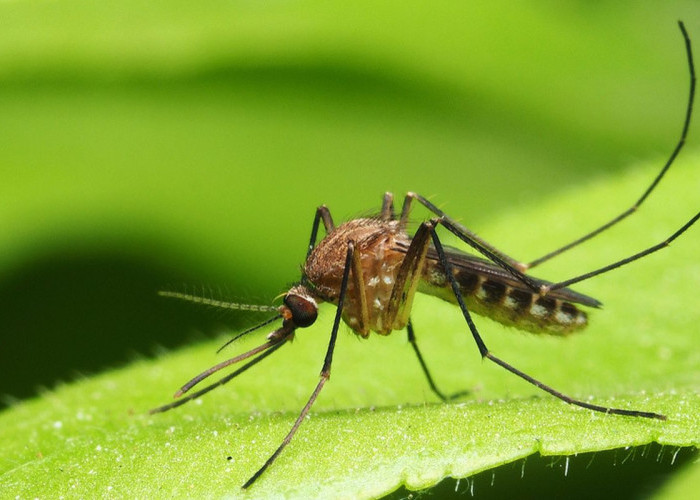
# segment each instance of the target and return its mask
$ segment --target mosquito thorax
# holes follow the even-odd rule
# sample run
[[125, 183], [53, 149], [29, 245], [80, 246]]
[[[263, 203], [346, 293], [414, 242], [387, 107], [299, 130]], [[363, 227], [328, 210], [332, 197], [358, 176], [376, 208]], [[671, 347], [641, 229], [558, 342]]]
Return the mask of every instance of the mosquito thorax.
[[285, 296], [283, 300], [284, 304], [280, 309], [280, 313], [285, 321], [291, 321], [297, 327], [304, 328], [310, 326], [316, 321], [318, 313], [318, 306], [316, 302], [305, 287], [301, 286], [295, 286]]

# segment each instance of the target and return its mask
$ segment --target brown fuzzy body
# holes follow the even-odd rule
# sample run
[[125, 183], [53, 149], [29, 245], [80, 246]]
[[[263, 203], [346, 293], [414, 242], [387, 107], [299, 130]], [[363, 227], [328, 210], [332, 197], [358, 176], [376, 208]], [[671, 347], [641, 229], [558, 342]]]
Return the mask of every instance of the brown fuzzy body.
[[[383, 335], [405, 328], [416, 287], [411, 288], [408, 293], [395, 293], [394, 288], [412, 240], [400, 227], [398, 221], [385, 221], [373, 218], [362, 218], [349, 221], [337, 227], [314, 248], [304, 266], [304, 272], [309, 281], [311, 292], [320, 300], [337, 304], [348, 244], [351, 240], [359, 257], [361, 280], [357, 276], [349, 281], [342, 319], [358, 334], [366, 338], [371, 330]], [[468, 308], [473, 313], [489, 317], [505, 325], [535, 333], [565, 335], [584, 328], [587, 324], [587, 314], [576, 307], [575, 302], [594, 307], [600, 304], [593, 299], [567, 289], [559, 289], [541, 297], [491, 262], [451, 249], [445, 252]], [[417, 277], [420, 281], [417, 290], [456, 304], [456, 299], [434, 249], [430, 247], [424, 258], [420, 259]], [[363, 317], [361, 293], [368, 313]], [[396, 311], [407, 311], [403, 315]], [[534, 280], [543, 284], [547, 282]]]

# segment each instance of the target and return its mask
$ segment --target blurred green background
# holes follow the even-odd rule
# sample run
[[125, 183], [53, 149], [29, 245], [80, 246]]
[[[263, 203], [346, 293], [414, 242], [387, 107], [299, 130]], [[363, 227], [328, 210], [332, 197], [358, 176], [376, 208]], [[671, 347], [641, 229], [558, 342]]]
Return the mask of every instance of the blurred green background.
[[[133, 2], [31, 0], [0, 3], [0, 363], [0, 393], [6, 402], [35, 395], [37, 388], [123, 364], [136, 355], [152, 355], [161, 346], [173, 348], [224, 328], [237, 328], [257, 318], [219, 315], [156, 297], [157, 289], [195, 290], [211, 296], [267, 304], [298, 276], [315, 207], [327, 203], [337, 221], [377, 210], [384, 191], [420, 191], [477, 232], [500, 212], [516, 211], [577, 184], [591, 182], [647, 158], [664, 162], [680, 131], [688, 87], [685, 54], [676, 21], [683, 18], [700, 52], [700, 10], [695, 2], [493, 2], [275, 1]], [[507, 234], [483, 235], [516, 257], [530, 259], [579, 234], [556, 237], [532, 221], [532, 241], [510, 241]], [[611, 200], [611, 207], [624, 208], [633, 200]], [[699, 143], [696, 126], [688, 142], [695, 149]]]

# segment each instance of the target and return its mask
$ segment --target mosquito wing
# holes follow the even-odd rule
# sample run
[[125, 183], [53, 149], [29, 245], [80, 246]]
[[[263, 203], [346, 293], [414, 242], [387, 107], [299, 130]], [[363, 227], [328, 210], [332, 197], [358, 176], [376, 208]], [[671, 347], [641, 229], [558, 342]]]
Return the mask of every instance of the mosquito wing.
[[[449, 247], [445, 247], [445, 253], [448, 260], [455, 270], [461, 270], [474, 272], [495, 281], [498, 281], [512, 288], [530, 292], [531, 290], [527, 286], [501, 267], [485, 259], [465, 253], [455, 248]], [[602, 303], [596, 299], [567, 288], [562, 288], [549, 292], [546, 296], [567, 302], [579, 304], [586, 306], [598, 308], [602, 306]], [[529, 276], [532, 281], [537, 285], [549, 285], [553, 283]], [[434, 248], [430, 248], [428, 254], [428, 258], [434, 260], [438, 259], [437, 253]]]
[[[492, 281], [496, 281], [514, 289], [532, 293], [530, 288], [501, 267], [485, 259], [471, 255], [453, 247], [443, 246], [447, 258], [456, 273], [460, 271], [480, 275]], [[562, 288], [548, 292], [547, 297], [590, 307], [600, 308], [603, 304], [594, 298], [567, 288]], [[437, 251], [431, 246], [426, 257], [433, 262], [438, 262]], [[528, 276], [537, 286], [553, 284], [548, 281]], [[408, 249], [408, 244], [399, 244], [398, 250], [405, 253]]]

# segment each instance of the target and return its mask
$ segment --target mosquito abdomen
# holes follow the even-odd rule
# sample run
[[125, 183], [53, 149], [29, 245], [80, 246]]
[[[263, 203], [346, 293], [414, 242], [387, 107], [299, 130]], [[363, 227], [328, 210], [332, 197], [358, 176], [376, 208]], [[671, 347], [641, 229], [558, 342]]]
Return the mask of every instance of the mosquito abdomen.
[[[587, 325], [587, 314], [572, 303], [556, 298], [541, 296], [527, 289], [514, 287], [488, 275], [465, 269], [454, 269], [453, 273], [459, 285], [468, 309], [477, 314], [488, 317], [502, 324], [534, 333], [543, 333], [553, 335], [567, 335], [583, 328]], [[456, 303], [456, 299], [449, 283], [438, 263], [430, 263], [426, 268], [419, 288], [420, 292], [430, 294], [452, 303]]]

